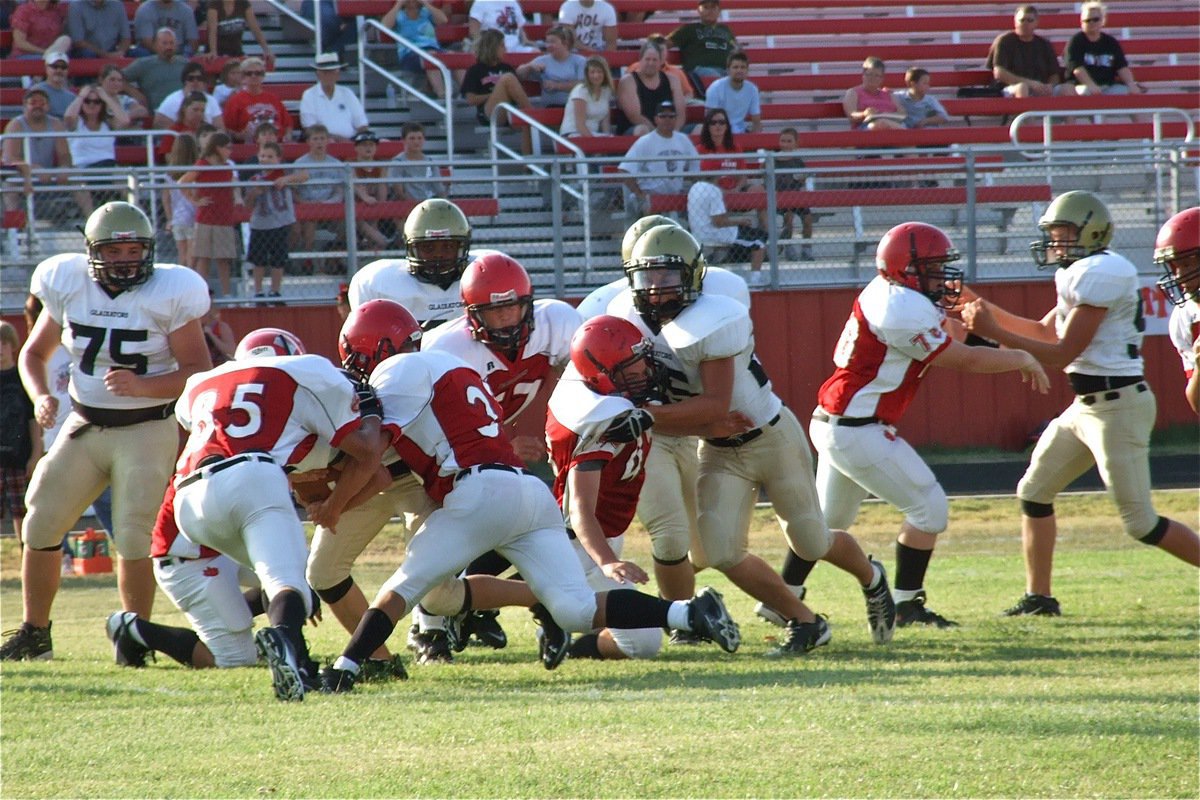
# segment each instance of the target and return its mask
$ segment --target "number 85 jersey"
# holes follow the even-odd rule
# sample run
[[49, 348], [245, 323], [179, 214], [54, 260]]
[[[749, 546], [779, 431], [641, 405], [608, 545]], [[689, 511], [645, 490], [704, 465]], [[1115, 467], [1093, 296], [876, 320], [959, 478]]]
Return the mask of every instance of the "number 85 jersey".
[[210, 302], [205, 281], [193, 270], [177, 265], [157, 264], [148, 281], [112, 297], [89, 274], [87, 257], [81, 254], [62, 254], [42, 261], [33, 273], [30, 291], [43, 302], [45, 310], [63, 329], [62, 342], [71, 355], [73, 365], [68, 392], [77, 403], [101, 408], [134, 409], [163, 404], [163, 399], [151, 397], [118, 397], [104, 386], [104, 377], [111, 367], [130, 369], [139, 375], [152, 376], [178, 369], [168, 343], [168, 335], [207, 312]]

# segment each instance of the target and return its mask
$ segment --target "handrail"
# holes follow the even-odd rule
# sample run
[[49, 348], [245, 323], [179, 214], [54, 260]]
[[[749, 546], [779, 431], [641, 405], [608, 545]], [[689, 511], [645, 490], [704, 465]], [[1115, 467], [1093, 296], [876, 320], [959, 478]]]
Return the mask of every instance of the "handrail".
[[[364, 66], [369, 68], [431, 108], [443, 112], [448, 161], [452, 164], [455, 157], [452, 90], [453, 84], [451, 73], [444, 63], [414, 43], [376, 21], [359, 16], [355, 19], [359, 27], [358, 45], [359, 65], [358, 76], [360, 97], [365, 104], [366, 95]], [[420, 59], [436, 67], [442, 76], [445, 95], [441, 100], [427, 95], [370, 59], [366, 55], [366, 30], [373, 27], [416, 54]]]
[[320, 53], [320, 27], [316, 22], [316, 16], [318, 12], [318, 8], [315, 2], [313, 6], [314, 18], [311, 20], [304, 17], [295, 11], [287, 7], [285, 3], [280, 0], [264, 0], [262, 1], [314, 32], [315, 36], [314, 44], [315, 46], [315, 53]]
[[551, 177], [551, 173], [500, 141], [497, 111], [504, 110], [509, 115], [527, 122], [531, 129], [530, 137], [533, 142], [535, 131], [547, 137], [554, 145], [560, 146], [574, 155], [576, 170], [580, 177], [581, 189], [577, 191], [565, 182], [556, 182], [559, 189], [573, 197], [579, 202], [584, 226], [584, 263], [581, 272], [585, 279], [592, 267], [590, 185], [586, 156], [582, 149], [558, 132], [546, 126], [520, 109], [508, 103], [500, 103], [494, 108], [490, 121], [490, 156], [492, 161], [493, 183], [493, 197], [499, 200], [499, 177], [498, 152], [519, 162], [533, 173], [547, 178]]
[[[1195, 140], [1195, 124], [1190, 114], [1182, 109], [1170, 107], [1148, 107], [1133, 109], [1096, 109], [1027, 111], [1017, 115], [1009, 125], [1010, 140], [1019, 153], [1028, 160], [1049, 160], [1051, 156], [1050, 150], [1053, 144], [1053, 118], [1085, 117], [1138, 116], [1148, 114], [1152, 114], [1154, 142], [1159, 145], [1164, 141], [1162, 133], [1162, 116], [1168, 114], [1181, 118], [1188, 129], [1183, 141], [1189, 143]], [[1033, 154], [1022, 148], [1019, 136], [1019, 129], [1025, 122], [1041, 118], [1043, 135], [1039, 151]]]

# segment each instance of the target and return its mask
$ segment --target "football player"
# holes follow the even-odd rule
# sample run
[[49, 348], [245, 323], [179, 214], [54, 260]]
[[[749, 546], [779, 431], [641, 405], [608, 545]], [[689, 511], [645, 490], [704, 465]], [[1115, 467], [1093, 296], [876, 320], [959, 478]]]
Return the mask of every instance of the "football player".
[[[385, 412], [379, 441], [395, 450], [421, 477], [426, 491], [438, 505], [411, 540], [403, 564], [382, 588], [340, 657], [324, 673], [323, 682], [331, 692], [351, 689], [362, 662], [387, 640], [399, 620], [432, 589], [461, 571], [471, 559], [495, 549], [517, 567], [532, 592], [544, 605], [537, 617], [544, 628], [555, 627], [570, 631], [665, 626], [692, 629], [733, 653], [741, 637], [716, 591], [706, 589], [690, 602], [671, 602], [627, 589], [597, 594], [590, 589], [564, 530], [562, 516], [546, 484], [525, 471], [501, 425], [502, 411], [476, 371], [448, 352], [416, 351], [413, 335], [420, 333], [416, 321], [399, 304], [391, 304], [391, 319], [365, 319], [352, 313], [343, 327], [342, 342], [373, 342], [385, 337], [394, 341], [411, 332], [400, 354], [382, 361], [374, 346], [342, 354], [345, 359], [370, 375]], [[333, 529], [349, 489], [309, 508], [311, 517]], [[558, 653], [542, 653], [548, 667], [564, 658], [569, 639], [557, 638]], [[462, 609], [474, 607], [468, 583], [456, 581], [464, 590]], [[496, 513], [496, 498], [504, 498], [505, 513]], [[361, 327], [367, 322], [380, 325], [379, 329]]]
[[[889, 641], [894, 627], [894, 605], [882, 565], [867, 556], [846, 531], [830, 532], [822, 518], [813, 481], [808, 442], [798, 421], [773, 392], [770, 381], [754, 354], [754, 337], [748, 309], [721, 295], [701, 293], [704, 274], [700, 244], [682, 228], [660, 225], [639, 237], [626, 270], [632, 294], [619, 296], [610, 305], [610, 312], [632, 321], [655, 342], [655, 355], [669, 370], [668, 403], [653, 409], [657, 429], [667, 433], [699, 435], [698, 526], [704, 562], [693, 551], [691, 560], [697, 569], [712, 565], [750, 595], [781, 613], [787, 622], [779, 654], [803, 654], [829, 641], [830, 631], [824, 618], [815, 616], [760, 557], [748, 551], [749, 524], [760, 485], [765, 486], [791, 549], [803, 558], [828, 560], [854, 575], [866, 596], [869, 628], [877, 644]], [[738, 412], [744, 423], [742, 430], [726, 424], [729, 411]]]
[[[253, 571], [208, 546], [200, 546], [181, 536], [175, 517], [175, 485], [169, 484], [152, 535], [151, 555], [155, 563], [155, 578], [160, 588], [187, 618], [191, 628], [168, 626], [146, 620], [131, 611], [113, 612], [105, 625], [119, 665], [141, 668], [152, 651], [162, 652], [182, 664], [196, 668], [251, 666], [258, 663], [251, 618], [265, 611], [261, 583]], [[292, 333], [276, 328], [261, 328], [246, 335], [236, 347], [236, 359], [305, 354], [304, 346]], [[304, 469], [304, 462], [327, 461], [329, 447], [315, 445], [303, 461], [292, 466]], [[314, 623], [320, 618], [319, 605], [315, 603], [310, 618]], [[316, 675], [315, 664], [302, 665], [312, 675]]]
[[[556, 380], [569, 360], [571, 338], [581, 322], [578, 312], [568, 304], [554, 299], [533, 300], [532, 282], [522, 264], [501, 252], [490, 252], [472, 261], [462, 276], [459, 289], [466, 308], [465, 315], [428, 333], [422, 343], [422, 349], [447, 351], [468, 362], [482, 377], [503, 410], [502, 421], [508, 427], [529, 406], [546, 382]], [[451, 660], [447, 637], [439, 622], [422, 615], [420, 630], [411, 637], [416, 645], [418, 662]], [[490, 646], [504, 646], [508, 641], [494, 611], [478, 611], [462, 621], [462, 634]], [[546, 455], [546, 444], [540, 437], [520, 436], [508, 428], [514, 450], [525, 463], [541, 461]], [[496, 554], [490, 552], [468, 567], [467, 574], [499, 575], [510, 565]]]
[[[897, 627], [920, 623], [946, 629], [957, 624], [926, 607], [924, 578], [938, 535], [947, 528], [948, 500], [931, 470], [909, 444], [896, 433], [896, 426], [931, 366], [985, 373], [1019, 370], [1035, 390], [1046, 393], [1049, 381], [1037, 360], [1025, 351], [968, 346], [952, 339], [947, 330], [945, 310], [956, 306], [962, 290], [962, 270], [949, 266], [960, 258], [948, 236], [935, 226], [909, 221], [890, 229], [879, 242], [876, 257], [878, 274], [857, 297], [834, 352], [835, 373], [821, 386], [809, 431], [818, 456], [816, 485], [825, 519], [831, 529], [850, 529], [862, 501], [871, 493], [905, 513], [896, 545], [895, 599]], [[785, 583], [802, 587], [813, 564], [789, 552], [783, 572]], [[783, 619], [763, 608], [758, 613], [779, 625]]]
[[1046, 427], [1033, 451], [1030, 465], [1016, 488], [1022, 510], [1022, 537], [1026, 571], [1026, 592], [1019, 602], [1004, 612], [1007, 616], [1062, 614], [1050, 588], [1057, 528], [1053, 502], [1058, 493], [1094, 464], [1118, 506], [1126, 534], [1195, 566], [1200, 566], [1200, 537], [1185, 525], [1157, 514], [1152, 503], [1149, 464], [1149, 439], [1156, 415], [1155, 397], [1144, 377], [1140, 346], [1145, 328], [1137, 267], [1110, 248], [1114, 225], [1107, 206], [1087, 191], [1070, 191], [1055, 198], [1038, 221], [1042, 237], [1030, 246], [1038, 267], [1054, 266], [1057, 303], [1040, 321], [1015, 315], [980, 297], [970, 301], [962, 309], [962, 318], [969, 330], [1006, 346], [1028, 351], [1045, 366], [1064, 370], [1076, 397], [1070, 406]]
[[1169, 335], [1181, 358], [1186, 379], [1185, 395], [1192, 409], [1200, 414], [1200, 373], [1196, 368], [1197, 357], [1200, 353], [1200, 207], [1193, 207], [1176, 214], [1163, 225], [1156, 238], [1155, 261], [1166, 273], [1157, 283], [1174, 306], [1169, 322]]
[[110, 483], [113, 490], [113, 535], [118, 558], [118, 585], [123, 609], [150, 617], [155, 589], [150, 554], [150, 534], [178, 446], [178, 430], [172, 418], [173, 403], [190, 375], [212, 367], [199, 321], [210, 305], [205, 282], [190, 268], [155, 263], [155, 232], [147, 216], [135, 205], [113, 201], [94, 210], [83, 228], [87, 254], [60, 254], [40, 263], [32, 276], [31, 291], [45, 305], [19, 358], [20, 373], [40, 425], [49, 429], [55, 422], [59, 404], [48, 381], [47, 366], [61, 340], [72, 356], [69, 390], [74, 408], [49, 452], [39, 462], [29, 483], [22, 558], [23, 623], [0, 647], [0, 660], [50, 659], [53, 655], [50, 612], [60, 583], [62, 538], [89, 505]]
[[[190, 544], [206, 546], [255, 572], [269, 601], [266, 612], [271, 625], [259, 630], [254, 638], [271, 671], [276, 698], [296, 702], [317, 685], [302, 628], [313, 607], [304, 574], [307, 555], [305, 533], [293, 506], [286, 470], [299, 467], [315, 444], [339, 449], [349, 457], [330, 499], [343, 508], [370, 487], [379, 467], [383, 450], [378, 417], [361, 418], [357, 390], [326, 358], [315, 355], [275, 355], [281, 350], [302, 350], [294, 338], [274, 332], [268, 341], [240, 349], [238, 359], [190, 378], [175, 410], [180, 424], [191, 433], [177, 464], [174, 486], [175, 521], [185, 537], [175, 538], [166, 555], [187, 558], [200, 555]], [[328, 462], [328, 452], [321, 454], [318, 463]], [[244, 614], [235, 624], [246, 623]]]

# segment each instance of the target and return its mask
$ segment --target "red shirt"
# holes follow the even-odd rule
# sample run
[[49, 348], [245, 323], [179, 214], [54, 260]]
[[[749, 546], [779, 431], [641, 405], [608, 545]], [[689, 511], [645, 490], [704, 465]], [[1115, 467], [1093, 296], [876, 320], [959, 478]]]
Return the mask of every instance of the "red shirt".
[[29, 43], [43, 49], [48, 48], [59, 36], [63, 35], [68, 12], [67, 3], [62, 2], [48, 6], [43, 10], [36, 7], [33, 2], [27, 2], [17, 6], [10, 19], [12, 29], [23, 31]]
[[244, 134], [247, 140], [252, 140], [255, 129], [261, 124], [269, 122], [279, 130], [279, 139], [286, 140], [292, 128], [292, 118], [279, 98], [267, 91], [253, 95], [243, 89], [231, 94], [223, 106], [223, 116], [226, 129], [232, 131]]
[[[701, 145], [698, 149], [701, 155], [711, 154], [719, 157], [715, 158], [703, 159], [700, 164], [701, 171], [707, 171], [726, 172], [746, 169], [746, 161], [738, 150], [727, 150], [720, 146], [712, 150], [706, 149]], [[730, 175], [724, 175], [717, 180], [717, 185], [724, 190], [733, 190], [740, 181], [742, 176]]]
[[[235, 213], [234, 190], [232, 186], [207, 186], [203, 184], [228, 183], [234, 180], [233, 170], [228, 168], [218, 170], [197, 172], [197, 178], [194, 185], [197, 193], [196, 212], [196, 221], [201, 224], [225, 226], [236, 224], [239, 218]], [[200, 159], [195, 166], [202, 167], [215, 166], [205, 159]], [[202, 205], [204, 198], [211, 198], [211, 202]]]

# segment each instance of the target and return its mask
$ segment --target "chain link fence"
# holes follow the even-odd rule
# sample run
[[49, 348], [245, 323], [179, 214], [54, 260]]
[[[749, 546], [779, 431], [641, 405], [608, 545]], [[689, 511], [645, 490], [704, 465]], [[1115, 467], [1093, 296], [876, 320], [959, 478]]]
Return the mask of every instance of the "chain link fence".
[[[151, 213], [158, 232], [158, 260], [206, 268], [217, 299], [225, 303], [328, 303], [356, 269], [377, 258], [403, 258], [402, 225], [415, 200], [438, 193], [459, 203], [473, 225], [473, 247], [502, 249], [525, 263], [542, 295], [577, 296], [621, 275], [619, 247], [626, 225], [644, 213], [664, 213], [689, 226], [703, 242], [708, 260], [743, 272], [762, 285], [789, 287], [864, 284], [874, 273], [874, 246], [886, 229], [908, 219], [944, 227], [961, 251], [969, 280], [1015, 280], [1037, 275], [1027, 245], [1038, 236], [1036, 222], [1052, 195], [1079, 188], [1097, 192], [1108, 202], [1117, 224], [1114, 246], [1150, 274], [1153, 239], [1159, 225], [1176, 210], [1195, 204], [1199, 159], [1194, 145], [1143, 142], [1058, 145], [1024, 154], [1002, 147], [774, 152], [651, 158], [553, 156], [456, 159], [452, 168], [434, 163], [414, 174], [395, 161], [329, 162], [292, 187], [278, 179], [306, 167], [295, 164], [267, 165], [237, 164], [230, 180], [203, 183], [206, 192], [234, 191], [244, 202], [227, 210], [239, 244], [224, 284], [225, 264], [192, 264], [186, 232], [176, 224], [183, 168], [169, 168], [144, 155], [163, 132], [142, 132], [133, 163], [116, 167], [75, 169], [34, 168], [29, 187], [20, 171], [9, 169], [3, 182], [4, 225], [0, 239], [0, 308], [19, 310], [35, 265], [60, 252], [83, 252], [81, 228], [92, 207], [111, 199], [130, 200]], [[283, 264], [254, 264], [249, 257], [253, 208], [278, 202], [283, 191], [292, 192], [297, 220], [286, 233]], [[711, 235], [712, 222], [746, 226], [732, 243]], [[714, 190], [691, 188], [709, 182], [733, 219], [708, 219]], [[750, 275], [759, 255], [763, 258], [759, 277]], [[205, 167], [196, 172], [217, 174], [224, 167]], [[754, 240], [760, 248], [741, 246], [741, 240]], [[274, 284], [272, 267], [282, 267]]]

